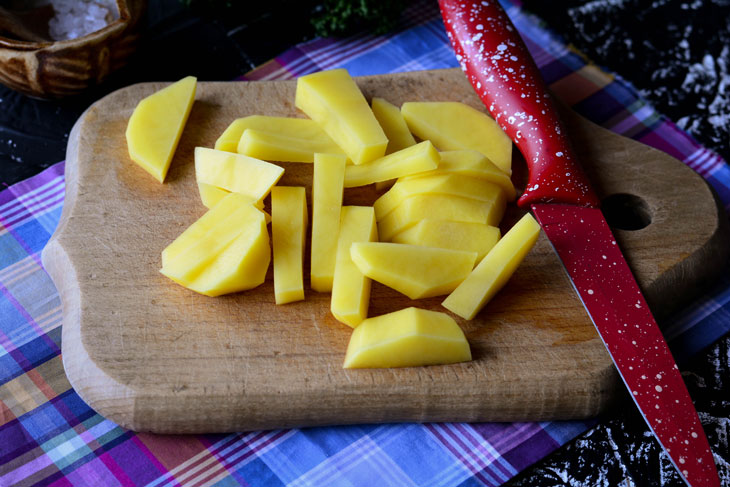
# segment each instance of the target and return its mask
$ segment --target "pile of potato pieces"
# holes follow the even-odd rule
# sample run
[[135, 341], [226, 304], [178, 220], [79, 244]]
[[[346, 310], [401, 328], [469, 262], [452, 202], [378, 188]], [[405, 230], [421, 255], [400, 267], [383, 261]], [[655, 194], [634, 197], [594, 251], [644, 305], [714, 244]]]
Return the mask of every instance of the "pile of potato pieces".
[[[310, 286], [316, 292], [332, 292], [331, 312], [337, 320], [354, 328], [345, 359], [344, 367], [394, 367], [452, 363], [471, 360], [470, 348], [461, 329], [448, 314], [412, 308], [374, 318], [367, 318], [371, 278], [415, 299], [449, 294], [442, 304], [455, 314], [470, 320], [501, 289], [538, 238], [539, 226], [528, 213], [501, 238], [498, 225], [515, 190], [510, 179], [512, 143], [491, 118], [467, 105], [455, 102], [409, 102], [399, 109], [382, 98], [374, 98], [370, 107], [349, 73], [341, 69], [312, 74], [298, 79], [295, 103], [310, 119], [255, 115], [235, 120], [216, 141], [215, 148], [195, 148], [195, 169], [201, 200], [210, 209], [162, 252], [162, 273], [174, 281], [201, 294], [213, 296], [250, 289], [263, 283], [271, 258], [267, 222], [272, 225], [275, 300], [277, 305], [304, 299], [303, 264], [309, 220], [304, 187], [276, 186], [285, 169], [266, 161], [313, 163], [311, 267]], [[130, 120], [126, 134], [131, 158], [162, 182], [195, 97], [195, 78], [188, 77], [142, 100]], [[392, 185], [372, 206], [342, 206], [344, 189], [375, 183], [381, 191]], [[271, 216], [263, 212], [263, 199], [271, 193]], [[150, 128], [166, 127], [164, 134]]]

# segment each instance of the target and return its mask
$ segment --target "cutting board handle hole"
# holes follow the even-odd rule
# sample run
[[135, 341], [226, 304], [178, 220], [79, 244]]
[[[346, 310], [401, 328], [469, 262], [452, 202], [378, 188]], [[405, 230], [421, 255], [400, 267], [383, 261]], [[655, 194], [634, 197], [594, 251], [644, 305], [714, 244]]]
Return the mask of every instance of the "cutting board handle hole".
[[609, 196], [602, 200], [602, 209], [607, 222], [611, 227], [631, 231], [643, 229], [651, 223], [652, 217], [649, 206], [646, 201], [636, 195], [623, 193], [617, 193]]

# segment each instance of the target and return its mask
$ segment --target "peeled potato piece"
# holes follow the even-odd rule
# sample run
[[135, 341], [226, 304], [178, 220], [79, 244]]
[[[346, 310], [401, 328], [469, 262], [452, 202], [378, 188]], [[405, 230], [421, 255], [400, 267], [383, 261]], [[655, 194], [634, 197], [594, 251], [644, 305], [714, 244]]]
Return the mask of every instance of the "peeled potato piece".
[[373, 206], [376, 213], [376, 218], [380, 221], [408, 197], [421, 194], [435, 194], [459, 196], [484, 201], [491, 201], [495, 199], [495, 193], [503, 191], [500, 187], [492, 183], [480, 179], [454, 174], [443, 174], [426, 177], [397, 181], [391, 189], [376, 200]]
[[[220, 243], [225, 244], [235, 238], [237, 230], [230, 225], [239, 226], [246, 221], [249, 216], [248, 206], [252, 206], [254, 202], [251, 198], [240, 195], [229, 198], [223, 198], [214, 210], [208, 211], [190, 226], [162, 251], [162, 266], [166, 267], [183, 253], [189, 250], [201, 240], [210, 236], [213, 244]], [[222, 234], [232, 233], [224, 243], [221, 236], [214, 237], [213, 231], [218, 231]], [[228, 219], [232, 219], [232, 223], [228, 224]]]
[[264, 282], [271, 259], [271, 252], [266, 222], [263, 213], [258, 211], [256, 218], [249, 221], [240, 235], [222, 252], [195, 278], [186, 287], [201, 294], [209, 296], [218, 296], [255, 288]]
[[511, 175], [512, 141], [502, 130], [495, 121], [486, 114], [468, 105], [457, 102], [407, 102], [402, 105], [401, 111], [412, 133], [424, 140], [431, 140], [435, 146], [441, 150], [476, 150], [485, 156], [506, 174]]
[[472, 150], [462, 150], [458, 151], [446, 151], [440, 152], [441, 160], [438, 167], [433, 170], [399, 178], [403, 181], [408, 181], [419, 178], [440, 175], [452, 174], [462, 176], [467, 176], [496, 184], [502, 188], [508, 201], [513, 201], [516, 196], [516, 191], [509, 175], [506, 174], [484, 156], [480, 153]]
[[303, 138], [285, 135], [278, 133], [272, 133], [251, 129], [246, 129], [240, 139], [237, 150], [238, 153], [263, 160], [272, 161], [312, 163], [315, 153], [331, 153], [338, 154], [343, 152], [331, 139], [321, 140], [314, 138]]
[[[226, 195], [230, 194], [230, 191], [225, 190], [209, 184], [203, 183], [198, 183], [199, 192], [203, 205], [210, 209], [217, 205]], [[264, 213], [267, 223], [271, 222], [271, 216], [263, 210], [264, 206], [263, 201], [251, 199], [253, 205]]]
[[284, 304], [304, 299], [303, 268], [303, 260], [308, 220], [305, 187], [276, 186], [271, 190], [273, 255], [274, 265], [274, 288], [276, 304]]
[[340, 219], [343, 196], [343, 186], [346, 163], [345, 155], [327, 154], [315, 154], [314, 159], [312, 194], [312, 224], [310, 274], [310, 284], [313, 290], [320, 292], [331, 292], [332, 288], [340, 227]]
[[497, 226], [502, 217], [507, 206], [502, 192], [497, 190], [492, 201], [482, 201], [458, 196], [444, 195], [415, 195], [407, 198], [384, 218], [378, 222], [378, 229], [381, 241], [389, 241], [401, 232], [411, 227], [426, 218], [438, 220], [470, 222]]
[[[411, 146], [415, 145], [416, 142], [407, 125], [398, 107], [379, 97], [374, 97], [371, 102], [371, 107], [374, 114], [388, 139], [388, 143], [385, 154], [390, 154]], [[376, 181], [375, 185], [376, 191], [381, 191], [391, 187], [395, 180]]]
[[337, 153], [344, 153], [321, 128], [316, 122], [310, 119], [259, 115], [253, 115], [234, 120], [226, 129], [216, 141], [214, 149], [236, 153], [239, 146], [240, 140], [247, 128], [261, 133], [274, 134], [282, 137], [308, 140], [329, 147]]
[[367, 316], [370, 296], [371, 282], [357, 267], [352, 260], [350, 250], [352, 243], [357, 242], [377, 241], [377, 230], [374, 213], [372, 207], [355, 206], [343, 206], [341, 213], [341, 219], [331, 300], [331, 312], [337, 320], [353, 328], [357, 327]]
[[457, 363], [471, 360], [471, 351], [463, 332], [455, 321], [445, 313], [425, 310], [411, 307], [388, 314], [366, 319], [353, 331], [348, 345], [343, 368], [372, 368], [405, 367]]
[[442, 305], [462, 318], [470, 320], [483, 308], [506, 283], [535, 243], [539, 235], [540, 227], [534, 218], [528, 213], [521, 218], [502, 238], [490, 251], [466, 279], [443, 301]]
[[476, 252], [471, 252], [393, 243], [377, 242], [356, 242], [351, 245], [351, 258], [361, 272], [366, 276], [398, 291], [413, 299], [426, 298], [450, 293], [467, 277], [473, 268], [477, 256]]
[[499, 227], [478, 223], [458, 222], [428, 219], [427, 218], [393, 237], [392, 241], [398, 243], [476, 252], [477, 256], [476, 263], [479, 263], [500, 238], [500, 231]]
[[195, 147], [195, 161], [196, 179], [199, 184], [207, 184], [231, 192], [243, 194], [257, 201], [262, 200], [283, 175], [284, 171], [282, 167], [263, 161], [243, 155], [201, 147]]
[[198, 182], [198, 188], [201, 201], [206, 208], [210, 209], [217, 205], [230, 191], [218, 187], [210, 184]]
[[230, 193], [221, 202], [195, 222], [163, 251], [161, 273], [185, 287], [205, 295], [213, 296], [250, 289], [259, 285], [264, 281], [270, 260], [269, 238], [264, 214], [251, 203], [251, 199], [238, 193]]
[[166, 176], [171, 161], [192, 107], [196, 91], [196, 77], [189, 76], [158, 91], [140, 101], [132, 114], [127, 126], [126, 135], [128, 149], [131, 159], [162, 183]]
[[334, 69], [336, 70], [322, 71], [300, 77], [297, 81], [295, 105], [316, 122], [344, 151], [356, 166], [384, 156], [388, 140], [358, 86], [345, 69]]
[[388, 139], [388, 144], [386, 150], [386, 154], [390, 154], [411, 146], [415, 145], [416, 142], [407, 125], [398, 107], [379, 97], [374, 97], [371, 102], [372, 111]]
[[437, 168], [440, 161], [439, 154], [428, 140], [380, 158], [365, 164], [347, 166], [345, 174], [345, 180], [344, 184], [346, 188], [356, 187], [409, 175]]

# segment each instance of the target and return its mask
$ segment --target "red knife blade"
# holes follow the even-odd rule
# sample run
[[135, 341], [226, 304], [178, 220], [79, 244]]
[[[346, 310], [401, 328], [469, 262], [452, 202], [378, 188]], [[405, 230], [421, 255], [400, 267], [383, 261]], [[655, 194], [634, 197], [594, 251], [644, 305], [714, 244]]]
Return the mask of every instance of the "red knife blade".
[[667, 453], [683, 479], [692, 487], [713, 487], [721, 485], [708, 442], [691, 399], [670, 351], [599, 207], [599, 200], [579, 164], [538, 70], [521, 38], [497, 0], [439, 0], [447, 33], [463, 70], [490, 113], [521, 151], [527, 163], [529, 174], [527, 186], [517, 204], [522, 207], [530, 207], [560, 258], [574, 286], [632, 397], [655, 436]]

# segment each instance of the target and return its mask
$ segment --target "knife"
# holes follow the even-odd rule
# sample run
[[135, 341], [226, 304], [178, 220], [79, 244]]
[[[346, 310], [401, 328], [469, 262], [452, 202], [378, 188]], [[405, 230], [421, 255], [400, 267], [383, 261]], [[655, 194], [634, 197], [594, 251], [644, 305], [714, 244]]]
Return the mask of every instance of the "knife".
[[647, 423], [686, 483], [693, 487], [715, 487], [721, 485], [708, 442], [691, 399], [670, 351], [599, 207], [599, 200], [579, 164], [538, 70], [519, 34], [497, 0], [438, 0], [447, 33], [463, 71], [492, 116], [518, 147], [527, 162], [529, 174], [527, 185], [517, 204], [524, 209], [529, 207], [556, 251], [628, 390]]

